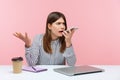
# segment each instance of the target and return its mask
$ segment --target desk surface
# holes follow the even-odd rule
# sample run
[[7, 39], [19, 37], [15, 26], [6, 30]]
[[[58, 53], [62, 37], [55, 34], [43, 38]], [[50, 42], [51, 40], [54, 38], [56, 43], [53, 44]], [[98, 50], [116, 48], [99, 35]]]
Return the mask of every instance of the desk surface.
[[105, 70], [104, 72], [89, 74], [81, 75], [71, 76], [67, 76], [53, 71], [54, 68], [64, 67], [65, 66], [55, 65], [40, 65], [41, 68], [47, 68], [48, 70], [43, 72], [35, 73], [24, 71], [21, 72], [23, 73], [15, 74], [12, 72], [12, 66], [10, 65], [3, 65], [1, 66], [0, 67], [0, 80], [120, 80], [120, 65], [92, 65], [92, 66], [104, 69]]

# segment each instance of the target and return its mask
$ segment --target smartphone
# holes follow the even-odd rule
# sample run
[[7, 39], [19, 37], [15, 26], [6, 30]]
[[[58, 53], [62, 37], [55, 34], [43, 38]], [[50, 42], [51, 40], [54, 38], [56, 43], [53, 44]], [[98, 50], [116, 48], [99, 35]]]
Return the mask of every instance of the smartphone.
[[[73, 30], [77, 30], [79, 28], [70, 28], [71, 32]], [[68, 29], [67, 32], [69, 33]]]
[[79, 28], [71, 28], [70, 30], [72, 31], [73, 30], [77, 30]]

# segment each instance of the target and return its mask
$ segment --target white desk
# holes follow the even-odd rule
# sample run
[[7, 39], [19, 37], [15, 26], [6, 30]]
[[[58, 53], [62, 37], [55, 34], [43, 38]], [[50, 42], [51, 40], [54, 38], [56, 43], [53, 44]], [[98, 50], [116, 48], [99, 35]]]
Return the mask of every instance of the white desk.
[[93, 66], [104, 69], [105, 70], [104, 72], [89, 74], [82, 75], [72, 76], [67, 76], [53, 71], [54, 68], [62, 67], [64, 66], [54, 65], [40, 65], [41, 68], [46, 68], [49, 70], [47, 71], [36, 73], [29, 72], [25, 71], [21, 71], [23, 72], [19, 74], [14, 74], [12, 71], [12, 66], [8, 65], [2, 65], [4, 66], [0, 66], [0, 80], [120, 80], [120, 65], [99, 65], [101, 66], [97, 65], [93, 65]]

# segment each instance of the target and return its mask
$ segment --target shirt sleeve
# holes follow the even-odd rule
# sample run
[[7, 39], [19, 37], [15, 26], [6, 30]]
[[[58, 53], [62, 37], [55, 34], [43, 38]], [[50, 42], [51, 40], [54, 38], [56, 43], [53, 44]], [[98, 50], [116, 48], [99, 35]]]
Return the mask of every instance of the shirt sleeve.
[[37, 64], [38, 60], [38, 56], [40, 55], [39, 51], [40, 41], [40, 35], [37, 35], [33, 40], [33, 42], [31, 46], [32, 47], [26, 48], [25, 49], [25, 55], [27, 62], [29, 66], [33, 66]]
[[68, 49], [67, 47], [63, 55], [64, 56], [66, 60], [68, 65], [70, 66], [74, 66], [76, 62], [76, 57], [74, 53], [73, 47], [71, 45]]

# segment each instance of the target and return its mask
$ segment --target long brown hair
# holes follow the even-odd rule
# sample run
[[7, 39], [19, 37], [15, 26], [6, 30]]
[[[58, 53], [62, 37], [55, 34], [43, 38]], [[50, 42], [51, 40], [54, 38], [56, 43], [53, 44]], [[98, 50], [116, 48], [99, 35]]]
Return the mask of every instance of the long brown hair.
[[[59, 12], [52, 12], [48, 15], [46, 25], [46, 30], [45, 34], [43, 38], [43, 47], [45, 51], [49, 54], [52, 54], [51, 43], [52, 40], [51, 36], [51, 32], [48, 28], [48, 24], [51, 24], [58, 20], [59, 18], [63, 18], [65, 23], [65, 29], [66, 31], [67, 27], [66, 19], [63, 13]], [[59, 38], [59, 43], [61, 44], [60, 51], [62, 54], [64, 52], [66, 48], [65, 37], [63, 36]]]

